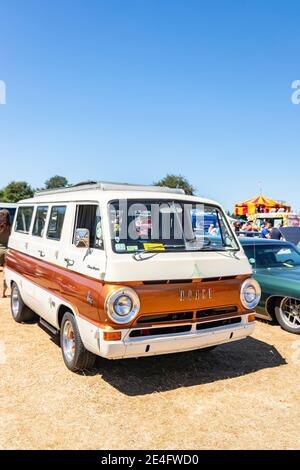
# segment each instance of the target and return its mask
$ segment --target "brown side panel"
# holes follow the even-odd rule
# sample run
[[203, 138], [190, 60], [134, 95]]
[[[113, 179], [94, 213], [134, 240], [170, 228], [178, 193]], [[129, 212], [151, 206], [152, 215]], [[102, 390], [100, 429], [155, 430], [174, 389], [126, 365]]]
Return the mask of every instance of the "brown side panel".
[[[73, 306], [76, 313], [92, 322], [99, 323], [100, 319], [99, 313], [99, 308], [100, 294], [103, 284], [102, 282], [82, 275], [66, 269], [10, 249], [7, 253], [6, 260], [7, 267], [15, 271], [37, 285], [58, 296]], [[102, 306], [100, 311], [104, 311]]]
[[37, 284], [42, 287], [52, 290], [55, 288], [55, 281], [52, 280], [52, 272], [48, 270], [48, 272], [42, 267], [45, 263], [38, 260], [23, 253], [10, 249], [6, 252], [6, 263], [7, 267], [15, 271], [19, 274], [32, 282]]
[[[120, 284], [109, 284], [35, 258], [13, 250], [8, 250], [6, 261], [8, 267], [45, 289], [71, 304], [79, 315], [95, 323], [110, 326], [117, 326], [109, 318], [104, 310], [105, 297], [115, 289], [120, 288]], [[176, 284], [160, 284], [144, 285], [140, 282], [127, 284], [138, 292], [141, 303], [141, 308], [138, 316], [159, 313], [191, 311], [229, 306], [237, 306], [239, 311], [244, 310], [240, 300], [240, 287], [245, 277], [214, 282], [199, 282]], [[118, 328], [127, 328], [129, 325], [118, 325]], [[184, 291], [183, 299], [180, 291]]]
[[101, 321], [99, 313], [100, 313], [99, 306], [100, 296], [100, 292], [102, 288], [102, 282], [89, 278], [77, 273], [63, 269], [60, 269], [54, 266], [54, 275], [58, 282], [60, 290], [60, 296], [67, 300], [72, 305], [75, 307], [79, 315], [95, 323], [99, 323]]

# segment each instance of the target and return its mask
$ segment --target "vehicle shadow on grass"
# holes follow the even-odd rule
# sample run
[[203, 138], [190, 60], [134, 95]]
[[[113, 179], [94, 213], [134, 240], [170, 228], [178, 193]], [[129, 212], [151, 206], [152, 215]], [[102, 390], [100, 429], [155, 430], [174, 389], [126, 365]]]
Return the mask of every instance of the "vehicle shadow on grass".
[[102, 358], [97, 358], [96, 365], [94, 369], [84, 375], [101, 375], [102, 379], [124, 394], [130, 396], [146, 395], [152, 393], [173, 390], [178, 388], [210, 383], [228, 378], [234, 378], [265, 369], [281, 366], [287, 363], [274, 346], [250, 337], [247, 339], [220, 346], [214, 350], [209, 352], [198, 350], [189, 352], [143, 358], [110, 361]]

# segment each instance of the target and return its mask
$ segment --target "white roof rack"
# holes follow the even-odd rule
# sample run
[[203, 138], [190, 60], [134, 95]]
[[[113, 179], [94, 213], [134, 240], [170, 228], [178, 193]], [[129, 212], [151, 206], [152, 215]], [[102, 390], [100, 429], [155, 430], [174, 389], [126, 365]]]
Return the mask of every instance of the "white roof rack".
[[132, 184], [125, 183], [103, 182], [89, 182], [85, 183], [80, 183], [76, 185], [48, 190], [49, 189], [37, 191], [35, 194], [36, 197], [39, 196], [51, 194], [72, 192], [77, 191], [91, 190], [112, 191], [142, 191], [161, 192], [170, 193], [185, 194], [184, 190], [179, 188], [173, 188], [157, 186]]

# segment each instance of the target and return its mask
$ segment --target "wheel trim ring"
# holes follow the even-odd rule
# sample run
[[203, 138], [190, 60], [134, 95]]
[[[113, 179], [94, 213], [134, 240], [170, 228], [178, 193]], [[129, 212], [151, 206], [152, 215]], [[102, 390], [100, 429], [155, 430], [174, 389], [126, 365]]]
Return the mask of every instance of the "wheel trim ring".
[[12, 302], [12, 313], [15, 318], [18, 315], [19, 311], [20, 302], [18, 289], [15, 287], [12, 292], [11, 296]]
[[[280, 310], [282, 315], [281, 315], [283, 320], [290, 328], [294, 328], [295, 329], [299, 327], [300, 327], [300, 309], [297, 315], [293, 314], [292, 314], [287, 310], [286, 306], [288, 302], [292, 302], [296, 303], [298, 301], [295, 299], [287, 297], [286, 297], [281, 301], [280, 306]], [[289, 320], [291, 316], [295, 320], [293, 321]], [[295, 307], [290, 305], [290, 309]], [[300, 302], [298, 306], [299, 308], [300, 306]]]
[[72, 322], [68, 320], [64, 323], [63, 332], [63, 350], [64, 356], [69, 364], [70, 363], [72, 362], [74, 358], [76, 349], [75, 342], [75, 335], [73, 327]]

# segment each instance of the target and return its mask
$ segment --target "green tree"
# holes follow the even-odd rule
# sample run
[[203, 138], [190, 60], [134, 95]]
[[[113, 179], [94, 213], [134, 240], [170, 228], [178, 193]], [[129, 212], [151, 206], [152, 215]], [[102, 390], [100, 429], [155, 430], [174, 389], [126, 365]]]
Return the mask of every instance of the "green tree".
[[8, 202], [15, 203], [22, 199], [24, 199], [29, 198], [33, 196], [34, 192], [33, 188], [26, 182], [24, 181], [13, 181], [10, 183], [4, 188], [0, 191], [0, 199], [4, 202]]
[[186, 194], [191, 195], [193, 195], [195, 191], [195, 188], [190, 184], [186, 178], [181, 175], [177, 175], [167, 174], [164, 178], [154, 183], [155, 185], [160, 186], [164, 186], [172, 188], [179, 188], [184, 190]]
[[64, 187], [68, 186], [68, 179], [63, 176], [55, 175], [47, 180], [45, 183], [45, 188], [48, 189], [52, 189]]
[[234, 218], [235, 218], [235, 216], [234, 212], [230, 212], [229, 209], [226, 213], [229, 217]]

